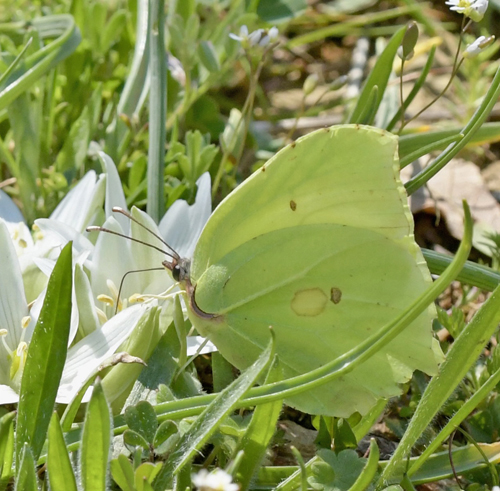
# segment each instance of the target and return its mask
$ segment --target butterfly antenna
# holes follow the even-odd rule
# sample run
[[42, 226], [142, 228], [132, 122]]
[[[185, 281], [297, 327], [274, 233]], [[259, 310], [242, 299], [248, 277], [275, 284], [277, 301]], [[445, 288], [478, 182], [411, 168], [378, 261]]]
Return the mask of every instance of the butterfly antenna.
[[109, 233], [141, 244], [154, 249], [166, 255], [174, 260], [178, 260], [179, 258], [178, 254], [173, 250], [173, 254], [162, 249], [154, 245], [135, 238], [129, 236], [106, 228], [98, 226], [90, 226], [86, 228], [86, 232], [96, 231]]
[[164, 271], [164, 268], [147, 268], [149, 269], [132, 270], [125, 273], [122, 278], [120, 282], [117, 298], [115, 312], [114, 316], [115, 315], [119, 312], [118, 311], [120, 304], [121, 293], [125, 279], [129, 274], [142, 272], [159, 271]]
[[133, 217], [129, 212], [120, 207], [113, 207], [112, 210], [113, 212], [120, 213], [128, 218], [132, 221], [136, 223], [155, 237], [163, 244], [172, 251], [172, 254], [169, 254], [171, 258], [180, 259], [180, 257], [178, 253], [160, 236]]

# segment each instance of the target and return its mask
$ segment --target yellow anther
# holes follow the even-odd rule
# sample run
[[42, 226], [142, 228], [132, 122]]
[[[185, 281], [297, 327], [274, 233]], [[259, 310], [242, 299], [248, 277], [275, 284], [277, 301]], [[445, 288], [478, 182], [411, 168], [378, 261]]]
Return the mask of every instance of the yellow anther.
[[102, 295], [98, 295], [97, 300], [105, 304], [110, 306], [114, 306], [115, 305], [115, 301], [111, 297], [107, 295], [101, 294]]
[[25, 329], [29, 324], [31, 320], [31, 317], [28, 315], [23, 317], [21, 323], [23, 329]]
[[8, 333], [9, 332], [5, 329], [0, 329], [0, 336], [6, 336]]
[[139, 303], [143, 303], [145, 300], [144, 296], [140, 294], [137, 293], [132, 295], [129, 298], [129, 302], [132, 304]]

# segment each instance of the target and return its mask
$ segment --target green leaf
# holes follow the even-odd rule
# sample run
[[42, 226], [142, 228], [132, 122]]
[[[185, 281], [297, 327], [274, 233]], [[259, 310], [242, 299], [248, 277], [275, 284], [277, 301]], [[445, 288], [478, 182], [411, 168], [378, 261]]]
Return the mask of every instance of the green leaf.
[[481, 128], [497, 101], [500, 95], [500, 66], [496, 72], [491, 84], [480, 105], [476, 110], [473, 116], [464, 127], [461, 132], [463, 137], [451, 144], [435, 159], [422, 171], [405, 184], [406, 191], [410, 195], [422, 186], [438, 172], [471, 141], [474, 134]]
[[110, 464], [110, 468], [112, 477], [121, 489], [123, 491], [136, 491], [134, 484], [134, 471], [131, 463], [125, 455], [120, 454], [117, 459], [113, 459]]
[[50, 421], [48, 439], [47, 465], [49, 481], [52, 491], [77, 491], [77, 486], [73, 470], [65, 442], [58, 415], [54, 412]]
[[143, 436], [137, 432], [129, 429], [124, 432], [123, 437], [124, 442], [127, 446], [134, 447], [140, 447], [146, 450], [150, 449], [149, 448], [149, 444], [147, 440]]
[[372, 91], [376, 85], [378, 88], [377, 99], [371, 111], [375, 115], [382, 99], [392, 70], [392, 66], [394, 58], [406, 32], [406, 25], [395, 33], [378, 59], [367, 80], [360, 95], [357, 103], [349, 119], [349, 123], [360, 123], [362, 115], [365, 113], [367, 105], [370, 101], [372, 96]]
[[[282, 407], [282, 401], [278, 400], [270, 403], [257, 406], [253, 413], [251, 421], [246, 432], [233, 455], [237, 455], [239, 451], [244, 451], [243, 456], [239, 465], [238, 482], [242, 491], [248, 488], [255, 473], [261, 464], [271, 440], [275, 432], [277, 423]], [[266, 379], [266, 383], [272, 383], [282, 381], [282, 373], [277, 358], [273, 364]]]
[[26, 59], [23, 72], [16, 71], [6, 82], [0, 86], [0, 110], [3, 109], [21, 94], [27, 90], [33, 87], [34, 83], [37, 81], [51, 69], [75, 51], [81, 40], [80, 32], [76, 26], [72, 15], [54, 15], [35, 19], [27, 25], [26, 29], [37, 29], [41, 38], [53, 38], [59, 36], [36, 53]]
[[380, 454], [378, 446], [375, 439], [373, 437], [370, 442], [369, 456], [366, 464], [362, 471], [359, 475], [354, 483], [351, 487], [349, 491], [363, 491], [368, 488], [374, 478], [378, 468]]
[[285, 22], [290, 20], [297, 16], [307, 8], [307, 4], [306, 0], [260, 0], [257, 9], [257, 13], [262, 20], [271, 24], [276, 23], [276, 24]]
[[13, 475], [14, 449], [14, 424], [13, 424], [16, 414], [15, 412], [11, 412], [4, 415], [0, 420], [0, 490], [3, 490]]
[[219, 392], [221, 391], [234, 381], [235, 377], [233, 366], [223, 357], [218, 352], [214, 352], [211, 357], [212, 361], [212, 372], [213, 380], [214, 392]]
[[346, 491], [353, 485], [365, 466], [365, 459], [361, 459], [354, 450], [345, 450], [337, 454], [329, 449], [320, 449], [317, 455], [322, 460], [312, 464], [312, 475], [308, 480], [309, 484], [315, 489], [325, 491]]
[[169, 10], [173, 14], [177, 14], [186, 22], [190, 16], [195, 13], [196, 4], [196, 0], [172, 0], [169, 6]]
[[356, 449], [357, 445], [357, 441], [355, 436], [347, 420], [343, 418], [341, 418], [335, 421], [334, 437], [335, 447], [336, 452], [346, 449]]
[[215, 50], [212, 43], [209, 41], [201, 41], [198, 48], [198, 55], [201, 62], [206, 69], [212, 73], [216, 73], [220, 71], [221, 67]]
[[[481, 289], [492, 291], [500, 284], [500, 273], [486, 266], [475, 263], [471, 261], [467, 261], [457, 277], [458, 280], [472, 286], [476, 286]], [[422, 249], [423, 255], [432, 274], [442, 274], [451, 262], [453, 258], [448, 255], [427, 249]]]
[[498, 286], [489, 299], [488, 299], [455, 341], [448, 353], [445, 361], [440, 368], [439, 377], [434, 377], [428, 385], [421, 399], [413, 417], [400, 443], [380, 479], [390, 480], [401, 473], [406, 461], [406, 457], [412, 447], [419, 438], [467, 372], [477, 359], [495, 331], [500, 321], [500, 290]]
[[82, 487], [84, 491], [106, 491], [107, 469], [110, 454], [111, 432], [111, 417], [109, 407], [103, 392], [101, 384], [98, 381], [94, 386], [93, 393], [88, 405], [83, 429], [80, 456], [80, 471]]
[[398, 121], [401, 121], [401, 113], [407, 109], [418, 93], [423, 86], [426, 80], [431, 68], [433, 64], [436, 48], [436, 46], [433, 46], [430, 51], [427, 58], [426, 62], [420, 73], [419, 78], [415, 82], [410, 92], [403, 102], [402, 106], [399, 109], [385, 128], [386, 130], [391, 131], [394, 127]]
[[65, 139], [64, 144], [56, 159], [56, 169], [66, 175], [70, 180], [82, 166], [86, 158], [90, 137], [90, 120], [88, 107], [86, 106], [78, 118], [71, 127], [68, 134]]
[[[164, 448], [160, 449], [165, 443], [169, 439], [175, 435], [177, 438], [178, 434], [178, 428], [175, 422], [167, 420], [167, 421], [162, 422], [158, 428], [154, 437], [153, 444], [156, 453], [163, 453], [167, 450]], [[174, 438], [172, 442], [174, 442], [178, 439]]]
[[179, 472], [194, 456], [214, 433], [222, 422], [232, 411], [238, 402], [256, 382], [274, 355], [274, 336], [268, 346], [261, 354], [254, 364], [241, 374], [239, 378], [219, 394], [215, 400], [210, 404], [196, 420], [182, 437], [179, 442], [176, 449], [168, 459], [154, 483], [154, 489], [158, 491], [163, 490], [171, 481], [174, 474]]
[[43, 306], [29, 346], [21, 384], [17, 421], [16, 450], [16, 461], [19, 462], [20, 453], [25, 444], [29, 445], [33, 453], [33, 457], [37, 459], [40, 454], [45, 439], [66, 357], [71, 314], [72, 270], [72, 242], [69, 242], [62, 250], [49, 280]]
[[[457, 474], [473, 471], [485, 467], [486, 463], [481, 453], [482, 451], [489, 462], [495, 464], [500, 463], [500, 442], [490, 444], [479, 443], [478, 446], [481, 452], [472, 444], [457, 448], [452, 449], [452, 461]], [[453, 477], [453, 472], [450, 463], [450, 456], [447, 450], [432, 455], [417, 472], [413, 473], [409, 476], [413, 484], [421, 484], [430, 482], [434, 482]], [[409, 467], [411, 471], [412, 465], [419, 457], [409, 458]], [[388, 463], [383, 461], [378, 463], [384, 470], [384, 475]]]
[[135, 470], [135, 484], [137, 491], [145, 491], [152, 488], [144, 485], [148, 483], [151, 484], [154, 480], [160, 471], [162, 467], [162, 461], [155, 464], [147, 462], [142, 464]]
[[107, 23], [106, 21], [106, 26], [102, 35], [102, 39], [101, 44], [103, 52], [106, 53], [110, 49], [112, 45], [118, 41], [123, 30], [126, 26], [127, 16], [128, 18], [127, 11], [122, 9], [122, 10], [115, 11]]
[[125, 420], [130, 429], [140, 434], [148, 443], [152, 443], [158, 427], [157, 417], [152, 405], [146, 401], [141, 401], [136, 405], [127, 407], [125, 411]]
[[38, 491], [37, 480], [34, 458], [29, 446], [25, 444], [20, 452], [19, 461], [20, 463], [17, 472], [15, 484], [15, 491]]
[[[456, 128], [441, 130], [435, 130], [422, 133], [413, 133], [400, 136], [399, 141], [399, 151], [401, 160], [407, 160], [407, 155], [414, 154], [420, 156], [426, 153], [416, 154], [421, 148], [429, 147], [428, 152], [439, 149], [443, 149], [452, 141], [456, 141], [460, 140], [462, 128]], [[497, 141], [500, 139], [500, 122], [489, 122], [483, 124], [471, 138], [470, 144], [479, 144]]]

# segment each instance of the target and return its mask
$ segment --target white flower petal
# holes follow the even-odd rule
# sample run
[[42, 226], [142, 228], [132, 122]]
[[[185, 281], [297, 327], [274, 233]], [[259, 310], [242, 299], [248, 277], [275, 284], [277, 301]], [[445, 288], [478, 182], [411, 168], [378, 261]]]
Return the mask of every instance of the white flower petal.
[[[11, 239], [10, 234], [4, 221], [0, 219], [0, 303], [0, 329], [6, 329], [7, 333], [4, 339], [12, 350], [16, 349], [21, 339], [22, 331], [22, 319], [28, 315], [28, 310], [18, 258]], [[0, 342], [0, 368], [5, 373], [9, 365], [4, 346]]]
[[99, 152], [99, 157], [106, 171], [106, 189], [105, 210], [106, 218], [113, 215], [120, 224], [125, 233], [128, 234], [130, 229], [130, 221], [123, 215], [111, 212], [113, 207], [120, 207], [127, 211], [128, 209], [120, 178], [116, 166], [111, 158], [103, 152]]
[[274, 26], [269, 29], [268, 34], [271, 41], [272, 42], [276, 41], [278, 39], [279, 35], [279, 31], [277, 27], [275, 26]]
[[77, 301], [79, 316], [79, 323], [80, 333], [82, 336], [86, 336], [96, 330], [100, 327], [100, 323], [96, 313], [93, 294], [91, 289], [90, 280], [83, 270], [83, 267], [79, 264], [75, 265], [74, 280], [74, 289]]
[[97, 177], [95, 171], [89, 171], [83, 178], [65, 197], [59, 204], [51, 215], [50, 218], [69, 225], [79, 232], [83, 232], [85, 228], [89, 224], [92, 217], [101, 206], [104, 198], [104, 181], [101, 177], [96, 181]]
[[[187, 339], [187, 356], [192, 356], [196, 354], [204, 354], [213, 352], [217, 350], [216, 346], [205, 338], [200, 336], [188, 336]], [[201, 345], [204, 347], [200, 350]]]
[[[117, 288], [126, 273], [136, 269], [134, 260], [131, 254], [129, 240], [109, 233], [100, 232], [95, 247], [92, 262], [87, 263], [91, 273], [91, 284], [94, 295], [106, 294], [109, 295], [108, 280], [112, 280]], [[138, 285], [140, 278], [137, 278], [138, 274], [131, 274], [125, 279], [122, 297], [127, 297], [135, 293], [139, 292]], [[114, 217], [109, 217], [105, 222], [104, 227], [122, 234], [124, 232]]]
[[19, 400], [19, 396], [10, 386], [6, 385], [0, 385], [0, 405], [7, 404], [14, 404], [18, 402]]
[[14, 202], [4, 191], [0, 190], [0, 217], [4, 219], [7, 222], [15, 223], [22, 222], [26, 222], [21, 212]]
[[85, 252], [89, 254], [89, 259], [92, 259], [92, 255], [94, 250], [94, 245], [89, 240], [70, 225], [62, 223], [51, 218], [52, 219], [38, 219], [34, 221], [44, 236], [43, 243], [46, 239], [51, 245], [51, 247], [58, 247], [62, 248], [69, 240], [73, 241], [73, 248], [74, 254], [79, 255]]
[[233, 33], [229, 33], [229, 37], [234, 40], [238, 42], [242, 42], [243, 40], [243, 38]]
[[248, 32], [248, 27], [246, 25], [242, 25], [240, 28], [239, 35], [244, 38], [245, 38], [248, 36], [249, 30]]
[[101, 329], [94, 331], [68, 350], [67, 359], [62, 376], [57, 398], [57, 402], [69, 403], [92, 374], [96, 371], [103, 361], [110, 357], [129, 336], [142, 317], [149, 312], [151, 305], [135, 305], [119, 313], [103, 325]]
[[198, 239], [211, 213], [211, 186], [209, 173], [205, 173], [198, 179], [197, 183], [198, 189], [195, 202], [191, 207], [185, 200], [178, 200], [174, 202], [160, 222], [159, 227], [162, 236], [166, 241], [181, 257], [188, 258], [192, 257]]

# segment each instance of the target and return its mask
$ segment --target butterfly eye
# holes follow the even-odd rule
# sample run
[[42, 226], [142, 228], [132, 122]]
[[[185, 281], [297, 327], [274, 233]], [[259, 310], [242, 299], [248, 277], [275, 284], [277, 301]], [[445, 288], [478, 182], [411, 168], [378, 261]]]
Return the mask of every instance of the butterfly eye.
[[172, 276], [175, 281], [179, 281], [181, 276], [181, 269], [179, 265], [177, 264], [172, 270]]

